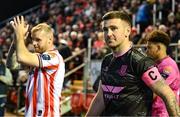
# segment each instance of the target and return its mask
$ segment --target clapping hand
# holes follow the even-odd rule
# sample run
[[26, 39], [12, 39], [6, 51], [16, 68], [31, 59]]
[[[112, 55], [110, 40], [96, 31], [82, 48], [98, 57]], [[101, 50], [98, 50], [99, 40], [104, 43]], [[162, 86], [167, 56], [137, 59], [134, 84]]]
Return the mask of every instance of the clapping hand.
[[16, 39], [18, 40], [19, 39], [26, 39], [28, 35], [28, 31], [29, 25], [26, 24], [23, 16], [16, 16], [18, 17], [14, 17], [13, 19], [14, 20], [10, 22], [10, 23], [14, 30], [16, 35]]

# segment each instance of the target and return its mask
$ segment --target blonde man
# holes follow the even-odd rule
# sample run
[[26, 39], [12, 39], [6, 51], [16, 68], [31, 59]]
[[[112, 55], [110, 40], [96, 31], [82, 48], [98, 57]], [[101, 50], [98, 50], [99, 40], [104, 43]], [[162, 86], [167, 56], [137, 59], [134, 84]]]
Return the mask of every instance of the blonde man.
[[22, 63], [31, 67], [27, 83], [26, 90], [25, 116], [60, 116], [60, 99], [63, 81], [64, 79], [65, 67], [62, 56], [59, 53], [56, 49], [53, 44], [53, 32], [51, 28], [48, 24], [44, 23], [39, 24], [32, 28], [31, 33], [32, 43], [34, 47], [35, 52], [33, 53], [29, 52], [25, 45], [24, 40], [25, 36], [28, 32], [28, 28], [29, 26], [25, 24], [24, 17], [22, 16], [16, 16], [11, 23], [16, 35], [16, 53], [18, 62]]

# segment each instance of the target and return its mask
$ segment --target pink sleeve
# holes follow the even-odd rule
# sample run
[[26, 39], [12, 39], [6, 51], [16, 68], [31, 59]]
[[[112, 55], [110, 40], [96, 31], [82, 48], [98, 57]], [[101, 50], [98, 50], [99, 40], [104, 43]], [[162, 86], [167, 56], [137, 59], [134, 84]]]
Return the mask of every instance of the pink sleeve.
[[156, 82], [162, 79], [162, 78], [157, 68], [155, 67], [152, 68], [148, 70], [142, 75], [142, 79], [145, 83], [145, 84], [149, 86], [154, 84]]
[[[178, 74], [176, 74], [175, 69], [171, 66], [165, 66], [163, 69], [162, 74], [165, 74], [167, 75], [166, 82], [168, 85], [169, 85], [177, 79]], [[164, 75], [162, 75], [162, 76], [163, 76]]]

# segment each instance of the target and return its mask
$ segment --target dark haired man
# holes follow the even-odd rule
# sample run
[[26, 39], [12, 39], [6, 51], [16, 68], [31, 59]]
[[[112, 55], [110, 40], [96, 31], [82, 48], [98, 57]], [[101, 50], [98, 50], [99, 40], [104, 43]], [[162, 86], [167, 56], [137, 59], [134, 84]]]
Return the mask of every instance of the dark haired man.
[[168, 111], [170, 115], [175, 116], [179, 116], [179, 107], [174, 94], [170, 87], [166, 84], [154, 64], [153, 60], [145, 56], [145, 54], [141, 52], [136, 49], [132, 48], [132, 43], [129, 38], [131, 30], [131, 21], [127, 13], [123, 11], [110, 11], [105, 14], [102, 18], [102, 27], [104, 35], [105, 41], [108, 47], [112, 49], [112, 53], [106, 56], [102, 62], [101, 71], [101, 79], [98, 91], [86, 115], [87, 116], [96, 116], [100, 115], [105, 116], [151, 116], [152, 101], [153, 97], [153, 92], [160, 96], [164, 101], [166, 105]]
[[[180, 82], [180, 73], [178, 67], [176, 63], [167, 53], [167, 49], [169, 45], [170, 41], [170, 38], [166, 33], [159, 30], [155, 30], [149, 34], [147, 38], [148, 42], [147, 51], [148, 56], [152, 57], [156, 62], [156, 65], [161, 75], [166, 81], [166, 82], [174, 92], [178, 101], [179, 101]], [[153, 101], [152, 112], [152, 116], [164, 117], [168, 117], [169, 116], [164, 103], [162, 99], [158, 96], [155, 96], [154, 100]]]

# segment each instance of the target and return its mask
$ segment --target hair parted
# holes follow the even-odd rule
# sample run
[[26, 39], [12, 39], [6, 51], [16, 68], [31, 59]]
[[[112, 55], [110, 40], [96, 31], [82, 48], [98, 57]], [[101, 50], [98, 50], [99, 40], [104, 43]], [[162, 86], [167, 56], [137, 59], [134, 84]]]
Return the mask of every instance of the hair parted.
[[170, 43], [170, 38], [167, 33], [164, 32], [159, 30], [155, 30], [153, 31], [147, 36], [147, 40], [150, 42], [155, 42], [164, 44], [167, 48], [168, 47]]
[[102, 18], [102, 21], [112, 19], [118, 18], [126, 22], [131, 26], [131, 19], [128, 14], [128, 13], [123, 10], [119, 10], [121, 11], [110, 11], [105, 14]]

